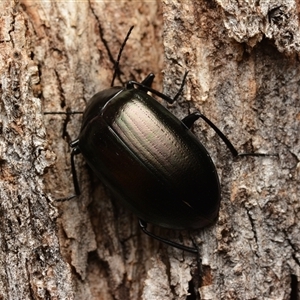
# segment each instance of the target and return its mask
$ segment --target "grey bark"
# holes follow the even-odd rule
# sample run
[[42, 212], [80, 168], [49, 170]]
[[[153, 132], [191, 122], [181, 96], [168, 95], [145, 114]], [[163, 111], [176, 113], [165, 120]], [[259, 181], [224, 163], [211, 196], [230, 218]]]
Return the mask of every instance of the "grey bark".
[[[299, 212], [299, 121], [299, 9], [296, 1], [221, 1], [105, 2], [47, 2], [23, 0], [19, 2], [2, 1], [0, 5], [1, 132], [0, 141], [0, 211], [1, 215], [0, 244], [0, 299], [244, 299], [296, 299], [299, 294], [300, 263]], [[89, 170], [81, 157], [75, 157], [82, 195], [66, 203], [57, 200], [74, 194], [69, 159], [70, 155], [69, 142], [77, 137], [80, 127], [81, 115], [43, 115], [44, 111], [83, 111], [88, 100], [95, 93], [110, 86], [113, 70], [113, 64], [126, 33], [131, 25], [136, 25], [121, 58], [122, 82], [131, 79], [141, 80], [150, 72], [156, 73], [155, 88], [171, 96], [176, 93], [185, 70], [189, 73], [183, 96], [169, 108], [179, 119], [198, 109], [212, 120], [228, 137], [240, 152], [254, 152], [277, 153], [278, 157], [233, 159], [225, 145], [209, 126], [199, 121], [193, 130], [209, 151], [217, 167], [222, 185], [222, 202], [218, 221], [208, 228], [191, 232], [179, 232], [152, 227], [154, 232], [188, 244], [196, 243], [199, 247], [200, 259], [188, 253], [162, 245], [141, 234], [136, 217], [118, 204]]]
[[24, 15], [20, 13], [17, 5], [10, 1], [1, 1], [1, 32], [0, 36], [1, 46], [1, 93], [1, 138], [0, 142], [1, 156], [1, 176], [0, 185], [1, 201], [0, 258], [1, 264], [0, 299], [27, 299], [68, 298], [72, 296], [71, 268], [61, 254], [55, 223], [58, 212], [49, 196], [45, 194], [42, 179], [45, 169], [50, 166], [53, 160], [53, 154], [47, 145], [43, 114], [41, 108], [41, 100], [34, 89], [39, 81], [39, 71], [36, 62], [31, 59], [34, 50], [32, 42], [32, 33], [28, 29]]

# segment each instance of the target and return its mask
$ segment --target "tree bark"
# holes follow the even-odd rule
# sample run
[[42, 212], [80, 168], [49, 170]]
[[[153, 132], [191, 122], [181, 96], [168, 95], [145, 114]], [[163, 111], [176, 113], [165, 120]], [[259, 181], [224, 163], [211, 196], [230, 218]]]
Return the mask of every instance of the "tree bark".
[[[300, 74], [299, 59], [299, 7], [296, 1], [233, 1], [170, 1], [134, 2], [54, 1], [48, 2], [24, 0], [14, 2], [5, 0], [0, 3], [1, 134], [0, 139], [0, 179], [1, 203], [0, 258], [1, 264], [0, 299], [190, 299], [299, 299], [300, 257], [299, 211], [300, 107], [298, 98]], [[175, 95], [185, 71], [189, 72], [183, 95], [176, 103], [167, 107], [180, 119], [198, 109], [217, 125], [240, 152], [274, 153], [279, 156], [233, 158], [223, 142], [207, 124], [199, 121], [192, 129], [209, 151], [217, 167], [222, 186], [222, 200], [218, 221], [210, 227], [190, 232], [151, 228], [156, 233], [182, 243], [199, 246], [199, 257], [161, 244], [142, 234], [135, 217], [110, 196], [109, 192], [88, 168], [81, 156], [76, 157], [76, 166], [82, 195], [64, 203], [57, 200], [74, 194], [70, 165], [70, 142], [77, 138], [80, 129], [81, 115], [44, 114], [44, 112], [83, 111], [88, 100], [97, 92], [109, 87], [112, 78], [114, 62], [130, 25], [135, 27], [124, 49], [120, 63], [121, 73], [115, 84], [120, 85], [131, 78], [141, 82], [150, 71], [156, 75], [154, 88], [168, 95]]]

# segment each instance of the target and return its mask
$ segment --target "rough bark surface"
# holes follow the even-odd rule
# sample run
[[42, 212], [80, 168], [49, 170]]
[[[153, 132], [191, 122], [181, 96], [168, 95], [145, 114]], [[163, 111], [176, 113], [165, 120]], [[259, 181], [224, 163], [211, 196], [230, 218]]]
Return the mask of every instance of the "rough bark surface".
[[[198, 109], [216, 123], [241, 152], [253, 151], [260, 152], [277, 153], [279, 158], [245, 158], [233, 160], [216, 134], [205, 124], [197, 123], [205, 134], [202, 138], [216, 162], [222, 183], [222, 200], [219, 220], [215, 226], [196, 235], [201, 243], [202, 274], [199, 291], [202, 299], [294, 299], [299, 292], [299, 207], [299, 56], [299, 26], [297, 2], [291, 1], [276, 1], [276, 5], [271, 1], [187, 1], [183, 3], [165, 0], [164, 5], [164, 41], [166, 60], [164, 70], [166, 79], [177, 77], [186, 69], [190, 70], [183, 107], [176, 113], [180, 115]], [[171, 89], [171, 82], [166, 81], [165, 90]], [[173, 52], [175, 42], [180, 50]], [[200, 131], [196, 127], [195, 131], [200, 138]]]
[[0, 61], [1, 91], [1, 137], [0, 141], [1, 157], [0, 187], [1, 199], [0, 259], [1, 263], [0, 272], [0, 299], [28, 299], [71, 298], [74, 293], [72, 289], [71, 268], [60, 252], [59, 242], [55, 224], [58, 212], [50, 198], [45, 194], [42, 179], [46, 167], [50, 166], [54, 158], [46, 143], [46, 133], [44, 123], [44, 118], [41, 108], [41, 99], [36, 95], [33, 87], [39, 82], [39, 71], [36, 62], [32, 60], [34, 53], [34, 46], [32, 42], [32, 33], [28, 29], [26, 18], [23, 14], [19, 12], [19, 7], [11, 1], [1, 1]]
[[[0, 212], [1, 216], [0, 245], [0, 299], [180, 299], [298, 299], [300, 274], [299, 189], [300, 130], [299, 89], [300, 74], [299, 55], [299, 7], [297, 1], [173, 1], [154, 2], [42, 1], [1, 1], [0, 6], [0, 93], [1, 97], [0, 138]], [[57, 200], [74, 194], [70, 166], [69, 142], [76, 138], [80, 129], [81, 115], [44, 115], [42, 112], [83, 111], [88, 100], [93, 94], [110, 86], [114, 62], [125, 35], [131, 25], [135, 27], [122, 55], [121, 74], [116, 83], [120, 84], [129, 79], [141, 80], [150, 72], [156, 73], [155, 88], [171, 96], [176, 93], [185, 70], [190, 70], [183, 97], [169, 108], [179, 119], [198, 109], [212, 120], [226, 135], [240, 152], [254, 152], [277, 153], [278, 157], [263, 157], [233, 159], [225, 145], [209, 126], [199, 120], [193, 130], [209, 151], [216, 164], [222, 184], [222, 202], [218, 221], [208, 228], [192, 232], [182, 232], [153, 228], [154, 232], [188, 244], [196, 243], [199, 248], [199, 257], [160, 244], [141, 234], [136, 217], [118, 204], [88, 168], [80, 156], [75, 158], [80, 182], [81, 196], [65, 203]]]

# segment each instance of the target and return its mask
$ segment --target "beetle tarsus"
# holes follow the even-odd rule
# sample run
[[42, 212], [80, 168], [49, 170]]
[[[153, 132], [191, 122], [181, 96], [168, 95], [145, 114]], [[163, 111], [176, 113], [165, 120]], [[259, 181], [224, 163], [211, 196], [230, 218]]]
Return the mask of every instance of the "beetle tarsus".
[[147, 222], [143, 221], [144, 220], [139, 219], [139, 224], [144, 233], [153, 238], [168, 245], [179, 249], [185, 251], [196, 254], [198, 254], [198, 250], [195, 248], [189, 247], [172, 241], [165, 239], [154, 234], [153, 234], [147, 230]]

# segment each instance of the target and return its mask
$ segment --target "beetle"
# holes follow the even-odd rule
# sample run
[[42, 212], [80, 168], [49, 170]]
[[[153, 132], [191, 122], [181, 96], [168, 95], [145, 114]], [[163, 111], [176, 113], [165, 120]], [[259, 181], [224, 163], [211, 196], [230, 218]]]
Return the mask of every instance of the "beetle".
[[84, 112], [79, 137], [71, 143], [71, 165], [75, 190], [78, 196], [80, 191], [75, 168], [74, 156], [81, 153], [92, 170], [109, 189], [113, 195], [127, 206], [139, 219], [139, 225], [146, 234], [165, 243], [189, 252], [197, 253], [197, 249], [173, 242], [153, 234], [146, 229], [148, 223], [171, 229], [195, 229], [202, 228], [214, 222], [218, 216], [221, 197], [220, 183], [216, 168], [208, 151], [190, 130], [195, 121], [201, 118], [212, 127], [229, 149], [234, 157], [251, 155], [256, 156], [266, 156], [262, 153], [247, 153], [239, 154], [225, 135], [207, 118], [199, 112], [193, 113], [180, 120], [150, 95], [148, 91], [171, 104], [176, 101], [183, 89], [187, 74], [185, 73], [181, 86], [177, 94], [172, 98], [151, 88], [154, 77], [151, 73], [141, 82], [130, 80], [123, 86], [114, 86], [114, 81], [122, 51], [133, 27], [127, 34], [119, 52], [111, 87], [96, 94], [90, 99]]

